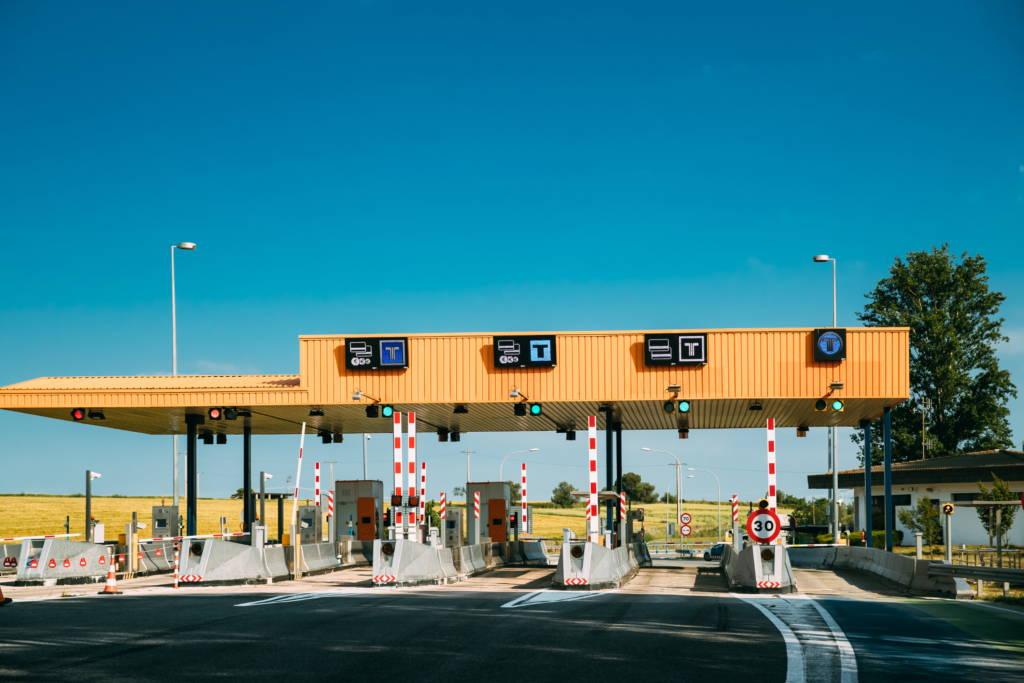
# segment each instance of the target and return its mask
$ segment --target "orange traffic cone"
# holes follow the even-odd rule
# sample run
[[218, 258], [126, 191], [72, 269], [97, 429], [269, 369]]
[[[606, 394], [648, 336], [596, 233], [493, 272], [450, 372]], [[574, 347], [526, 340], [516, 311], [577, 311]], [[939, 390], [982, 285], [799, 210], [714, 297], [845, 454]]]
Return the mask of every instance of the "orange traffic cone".
[[114, 562], [112, 560], [108, 569], [108, 574], [104, 590], [99, 593], [100, 595], [117, 594], [121, 594], [123, 593], [117, 590], [116, 577], [116, 570]]
[[3, 595], [2, 588], [1, 586], [0, 589], [0, 607], [1, 607], [13, 601], [9, 598], [5, 599]]

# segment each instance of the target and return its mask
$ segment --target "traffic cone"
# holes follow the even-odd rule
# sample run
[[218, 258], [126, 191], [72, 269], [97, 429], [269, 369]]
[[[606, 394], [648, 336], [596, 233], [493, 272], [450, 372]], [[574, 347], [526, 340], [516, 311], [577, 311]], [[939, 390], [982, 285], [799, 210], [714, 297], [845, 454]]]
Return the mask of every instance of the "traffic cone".
[[0, 589], [0, 607], [1, 607], [13, 601], [9, 598], [5, 599], [3, 595], [2, 588], [1, 586]]
[[116, 569], [113, 561], [112, 560], [108, 569], [108, 574], [104, 590], [99, 593], [100, 595], [115, 594], [121, 594], [123, 593], [117, 590], [116, 577]]

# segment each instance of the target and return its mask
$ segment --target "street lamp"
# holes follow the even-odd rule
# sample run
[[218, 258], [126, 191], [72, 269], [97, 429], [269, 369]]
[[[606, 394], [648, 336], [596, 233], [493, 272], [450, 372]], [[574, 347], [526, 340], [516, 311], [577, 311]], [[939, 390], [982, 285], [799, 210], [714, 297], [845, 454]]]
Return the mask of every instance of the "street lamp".
[[722, 539], [721, 528], [721, 491], [720, 482], [716, 474], [710, 471], [692, 468], [688, 468], [688, 471], [693, 471], [711, 474], [715, 478], [718, 483], [718, 525], [719, 527], [718, 540], [720, 543]]
[[534, 452], [540, 450], [537, 448], [531, 448], [531, 449], [515, 451], [506, 455], [501, 462], [499, 468], [499, 477], [498, 481], [504, 481], [502, 478], [502, 471], [504, 461], [511, 455], [526, 452]]
[[367, 448], [367, 441], [372, 438], [370, 434], [364, 432], [363, 437], [363, 454], [364, 476], [364, 480], [368, 480], [368, 471]]
[[100, 478], [101, 474], [87, 470], [86, 475], [86, 503], [85, 538], [86, 542], [94, 543], [93, 536], [91, 508], [91, 483], [93, 479]]
[[680, 494], [681, 486], [681, 480], [680, 469], [682, 465], [686, 465], [686, 463], [681, 463], [675, 455], [670, 452], [643, 447], [641, 450], [651, 452], [657, 452], [670, 455], [676, 460], [676, 475], [677, 499], [676, 503], [677, 509], [676, 519], [678, 520], [681, 512]]
[[[836, 426], [831, 426], [830, 431], [830, 457], [829, 464], [832, 471], [832, 496], [831, 507], [833, 527], [833, 539], [838, 542], [839, 534], [838, 479]], [[816, 263], [832, 263], [833, 277], [833, 327], [837, 327], [836, 286], [836, 259], [825, 255], [815, 255], [812, 260]]]
[[[181, 242], [177, 245], [172, 245], [171, 250], [172, 302], [172, 375], [177, 376], [176, 329], [175, 273], [174, 268], [174, 253], [176, 249], [191, 251], [196, 250], [196, 244], [189, 242]], [[173, 481], [173, 506], [179, 506], [179, 464], [178, 437], [176, 433], [173, 437], [173, 464], [174, 468]]]
[[265, 514], [265, 498], [266, 494], [265, 489], [265, 482], [273, 478], [273, 475], [264, 472], [260, 472], [260, 523], [265, 529], [267, 525]]

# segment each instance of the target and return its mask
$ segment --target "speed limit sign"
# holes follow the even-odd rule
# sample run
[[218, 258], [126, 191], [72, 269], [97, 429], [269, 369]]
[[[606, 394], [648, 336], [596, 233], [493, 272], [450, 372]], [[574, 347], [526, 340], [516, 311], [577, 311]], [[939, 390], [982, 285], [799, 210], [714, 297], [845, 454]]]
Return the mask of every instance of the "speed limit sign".
[[681, 535], [685, 537], [690, 535], [692, 530], [690, 526], [684, 523], [680, 528]]
[[689, 524], [691, 520], [691, 515], [688, 513], [681, 513], [679, 520], [681, 524]]
[[780, 532], [780, 521], [775, 512], [769, 509], [757, 510], [748, 518], [747, 529], [749, 536], [756, 542], [760, 544], [770, 544], [777, 538]]

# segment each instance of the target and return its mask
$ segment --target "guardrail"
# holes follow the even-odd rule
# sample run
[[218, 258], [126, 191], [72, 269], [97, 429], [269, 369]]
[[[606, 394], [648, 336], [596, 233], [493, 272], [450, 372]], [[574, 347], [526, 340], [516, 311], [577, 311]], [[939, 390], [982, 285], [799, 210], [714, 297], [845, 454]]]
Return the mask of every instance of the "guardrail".
[[928, 569], [928, 576], [953, 576], [966, 579], [979, 579], [985, 581], [1009, 583], [1024, 583], [1024, 569], [1015, 569], [961, 565], [931, 564]]
[[[970, 567], [972, 558], [974, 566], [985, 567], [995, 567], [998, 563], [1000, 550], [995, 548], [962, 549], [954, 547], [953, 551], [958, 560], [958, 565]], [[1002, 565], [1009, 568], [1024, 569], [1024, 551], [1001, 549]]]

